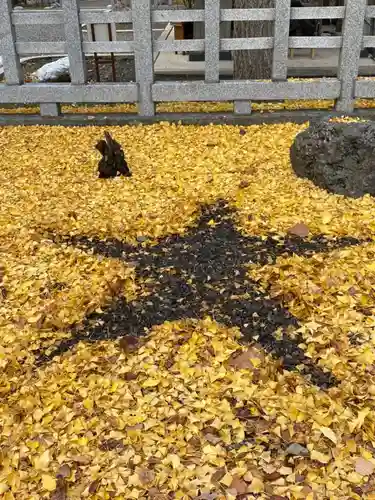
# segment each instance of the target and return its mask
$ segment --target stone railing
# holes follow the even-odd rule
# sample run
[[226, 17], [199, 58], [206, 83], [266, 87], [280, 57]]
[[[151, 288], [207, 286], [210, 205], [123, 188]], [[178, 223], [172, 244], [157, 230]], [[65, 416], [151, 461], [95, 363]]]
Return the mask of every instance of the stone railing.
[[[0, 84], [0, 104], [10, 104], [35, 103], [40, 105], [41, 114], [50, 115], [58, 114], [60, 105], [70, 103], [137, 103], [139, 117], [151, 117], [155, 115], [155, 103], [163, 101], [233, 101], [235, 113], [249, 113], [251, 100], [316, 99], [335, 99], [337, 110], [351, 112], [355, 98], [375, 98], [375, 80], [358, 78], [360, 54], [363, 48], [375, 46], [375, 36], [364, 36], [364, 21], [375, 17], [375, 6], [367, 6], [367, 0], [346, 0], [345, 7], [315, 7], [291, 8], [290, 0], [277, 0], [275, 8], [253, 9], [221, 9], [218, 0], [206, 0], [204, 9], [191, 10], [163, 8], [153, 9], [151, 0], [135, 0], [131, 10], [114, 11], [79, 9], [79, 0], [62, 0], [62, 9], [42, 10], [13, 10], [11, 0], [0, 0], [0, 49], [5, 75], [5, 83]], [[219, 80], [219, 50], [233, 51], [273, 48], [272, 81], [244, 80]], [[288, 50], [298, 48], [332, 48], [340, 50], [340, 60], [337, 78], [291, 81], [287, 79]], [[203, 81], [154, 81], [154, 52], [171, 52], [205, 51], [205, 77]], [[87, 84], [85, 60], [85, 53], [126, 53], [134, 53], [136, 82]], [[68, 54], [70, 61], [71, 84], [24, 84], [19, 54]], [[341, 36], [289, 37], [290, 19], [328, 19], [343, 19], [343, 28]], [[274, 23], [274, 36], [253, 38], [220, 38], [220, 21], [270, 21]], [[83, 41], [82, 26], [96, 23], [132, 23], [134, 36], [133, 41]], [[204, 39], [183, 40], [165, 39], [152, 39], [152, 25], [153, 23], [200, 22], [205, 24]], [[56, 42], [32, 41], [17, 41], [15, 28], [22, 25], [49, 25], [52, 30], [58, 25], [64, 27], [65, 40]]]

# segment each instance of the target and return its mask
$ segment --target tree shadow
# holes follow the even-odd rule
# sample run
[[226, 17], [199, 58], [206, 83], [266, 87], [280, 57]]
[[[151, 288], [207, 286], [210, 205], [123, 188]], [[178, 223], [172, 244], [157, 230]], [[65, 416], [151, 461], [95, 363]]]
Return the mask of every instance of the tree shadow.
[[66, 243], [98, 254], [131, 262], [136, 266], [136, 278], [147, 279], [147, 296], [130, 302], [123, 298], [118, 298], [101, 313], [90, 314], [78, 327], [73, 328], [71, 338], [58, 342], [49, 355], [43, 348], [36, 351], [38, 366], [67, 351], [81, 341], [95, 342], [99, 340], [116, 339], [125, 335], [141, 336], [152, 327], [170, 321], [185, 319], [201, 319], [208, 314], [217, 322], [230, 327], [239, 327], [245, 341], [250, 342], [255, 337], [267, 352], [280, 359], [284, 368], [290, 370], [298, 369], [312, 382], [324, 389], [335, 383], [334, 377], [314, 364], [299, 346], [302, 341], [302, 337], [290, 338], [286, 332], [290, 328], [298, 329], [298, 320], [278, 302], [271, 299], [247, 273], [247, 265], [256, 263], [262, 265], [275, 263], [277, 258], [283, 255], [298, 255], [306, 257], [344, 247], [358, 245], [363, 242], [353, 238], [328, 239], [322, 236], [307, 240], [292, 236], [281, 239], [271, 235], [266, 238], [244, 236], [233, 225], [233, 212], [224, 201], [219, 201], [213, 205], [203, 206], [197, 225], [193, 227], [184, 235], [173, 235], [162, 238], [156, 246], [145, 245], [133, 246], [117, 240], [105, 241], [83, 237], [63, 238]]

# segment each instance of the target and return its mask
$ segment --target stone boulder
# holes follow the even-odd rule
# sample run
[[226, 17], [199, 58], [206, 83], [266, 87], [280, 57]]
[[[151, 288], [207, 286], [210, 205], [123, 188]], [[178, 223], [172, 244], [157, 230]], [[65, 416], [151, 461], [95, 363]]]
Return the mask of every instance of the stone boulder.
[[319, 187], [325, 189], [330, 192], [355, 198], [361, 197], [366, 194], [375, 195], [375, 124], [368, 122], [349, 122], [343, 123], [328, 121], [313, 123], [309, 128], [297, 135], [290, 151], [290, 156], [293, 169], [298, 176], [311, 180]]

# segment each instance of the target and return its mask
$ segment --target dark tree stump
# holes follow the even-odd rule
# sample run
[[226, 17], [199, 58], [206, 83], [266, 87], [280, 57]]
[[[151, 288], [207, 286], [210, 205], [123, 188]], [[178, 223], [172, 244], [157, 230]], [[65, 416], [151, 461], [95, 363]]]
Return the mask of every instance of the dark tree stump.
[[122, 175], [127, 177], [131, 177], [131, 172], [127, 164], [123, 150], [120, 144], [112, 138], [108, 132], [105, 132], [105, 140], [100, 140], [95, 146], [98, 151], [102, 154], [102, 158], [99, 162], [98, 166], [99, 178], [113, 178], [118, 175]]

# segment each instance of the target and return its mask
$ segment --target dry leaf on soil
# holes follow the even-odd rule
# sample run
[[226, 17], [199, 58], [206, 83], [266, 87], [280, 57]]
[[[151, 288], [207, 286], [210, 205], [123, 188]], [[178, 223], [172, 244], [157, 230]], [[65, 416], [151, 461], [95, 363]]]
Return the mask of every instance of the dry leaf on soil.
[[308, 236], [310, 231], [308, 226], [306, 224], [302, 223], [298, 223], [296, 224], [290, 228], [289, 228], [287, 232], [290, 234], [304, 238]]
[[260, 349], [254, 346], [249, 348], [245, 351], [240, 353], [234, 353], [229, 361], [229, 366], [230, 366], [236, 369], [248, 369], [253, 370], [259, 368], [265, 358], [264, 355]]

